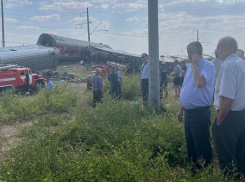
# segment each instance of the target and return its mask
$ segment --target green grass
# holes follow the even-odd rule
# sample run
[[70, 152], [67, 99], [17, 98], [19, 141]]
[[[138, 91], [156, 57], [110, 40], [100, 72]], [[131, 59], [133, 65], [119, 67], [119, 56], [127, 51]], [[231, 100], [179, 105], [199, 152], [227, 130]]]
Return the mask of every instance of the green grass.
[[2, 93], [0, 97], [0, 112], [1, 116], [0, 118], [0, 122], [6, 123], [10, 123], [18, 121], [22, 121], [26, 119], [30, 119], [34, 118], [39, 115], [46, 114], [51, 112], [56, 113], [68, 112], [72, 107], [76, 106], [76, 101], [77, 99], [76, 92], [66, 90], [59, 88], [57, 88], [52, 91], [45, 89], [41, 90], [37, 95], [27, 97], [20, 95], [14, 95], [11, 93]]
[[[105, 93], [103, 103], [98, 105], [95, 109], [91, 108], [92, 92], [87, 92], [83, 95], [79, 95], [75, 91], [71, 91], [67, 88], [63, 89], [56, 89], [52, 92], [45, 90], [34, 96], [30, 97], [5, 95], [0, 99], [0, 114], [4, 116], [9, 123], [13, 123], [17, 121], [23, 122], [27, 119], [36, 119], [32, 126], [27, 127], [21, 130], [19, 136], [22, 140], [21, 144], [9, 151], [9, 156], [0, 160], [0, 181], [17, 181], [21, 182], [44, 181], [106, 181], [147, 181], [159, 181], [194, 182], [198, 181], [209, 182], [216, 182], [235, 181], [232, 179], [227, 179], [223, 177], [216, 163], [213, 169], [208, 168], [201, 172], [196, 176], [192, 178], [190, 167], [186, 160], [187, 156], [184, 134], [183, 123], [177, 122], [178, 100], [174, 98], [172, 87], [169, 87], [170, 95], [163, 103], [166, 109], [165, 113], [151, 112], [139, 105], [132, 105], [132, 100], [135, 96], [140, 97], [139, 83], [138, 75], [128, 77], [124, 77], [124, 90], [125, 94], [121, 100], [112, 100], [108, 93]], [[26, 109], [19, 109], [24, 106]]]

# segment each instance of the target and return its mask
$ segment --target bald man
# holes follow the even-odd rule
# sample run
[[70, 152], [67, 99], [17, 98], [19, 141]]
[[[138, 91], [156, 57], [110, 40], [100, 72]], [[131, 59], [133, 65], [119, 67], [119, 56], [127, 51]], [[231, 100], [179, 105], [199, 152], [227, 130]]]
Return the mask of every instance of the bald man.
[[216, 151], [218, 156], [220, 166], [223, 171], [224, 169], [226, 174], [233, 171], [234, 165], [240, 173], [245, 173], [245, 79], [245, 61], [238, 57], [236, 53], [238, 48], [238, 45], [235, 39], [231, 37], [224, 37], [218, 42], [217, 48], [218, 58], [223, 61], [216, 84], [214, 96], [215, 100], [214, 104], [217, 111], [217, 117], [213, 125], [213, 136], [215, 144]]

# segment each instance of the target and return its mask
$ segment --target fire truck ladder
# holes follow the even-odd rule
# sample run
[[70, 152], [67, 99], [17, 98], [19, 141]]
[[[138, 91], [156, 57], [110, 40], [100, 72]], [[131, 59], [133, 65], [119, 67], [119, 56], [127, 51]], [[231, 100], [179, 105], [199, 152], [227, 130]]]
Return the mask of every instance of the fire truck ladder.
[[2, 71], [6, 70], [10, 68], [15, 68], [19, 66], [17, 65], [9, 65], [7, 66], [0, 66], [0, 71]]

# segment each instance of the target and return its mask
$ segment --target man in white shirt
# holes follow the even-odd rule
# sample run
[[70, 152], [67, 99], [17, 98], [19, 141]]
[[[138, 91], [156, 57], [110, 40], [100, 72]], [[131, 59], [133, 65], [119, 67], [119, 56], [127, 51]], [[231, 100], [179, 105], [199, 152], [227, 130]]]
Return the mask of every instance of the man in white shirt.
[[234, 166], [236, 167], [239, 173], [245, 174], [245, 61], [238, 57], [236, 53], [238, 48], [238, 45], [235, 39], [231, 37], [223, 37], [219, 42], [217, 46], [217, 51], [219, 59], [223, 61], [217, 81], [214, 95], [215, 99], [214, 103], [215, 107], [218, 112], [216, 120], [213, 126], [213, 135], [215, 146], [221, 169], [225, 171], [226, 174], [234, 171]]
[[174, 84], [175, 92], [175, 96], [178, 97], [180, 96], [180, 92], [181, 78], [181, 68], [178, 62], [178, 60], [176, 60], [174, 61], [175, 67], [172, 73], [171, 74], [173, 77], [174, 75]]
[[144, 105], [146, 104], [148, 100], [149, 84], [149, 64], [148, 55], [145, 53], [144, 52], [141, 56], [142, 65], [141, 68], [141, 75], [140, 73], [141, 79], [141, 85], [142, 89], [143, 101]]
[[222, 61], [218, 58], [217, 48], [215, 51], [215, 59], [211, 62], [214, 64], [216, 73], [215, 76], [215, 80], [216, 82], [221, 66], [221, 64], [224, 62]]

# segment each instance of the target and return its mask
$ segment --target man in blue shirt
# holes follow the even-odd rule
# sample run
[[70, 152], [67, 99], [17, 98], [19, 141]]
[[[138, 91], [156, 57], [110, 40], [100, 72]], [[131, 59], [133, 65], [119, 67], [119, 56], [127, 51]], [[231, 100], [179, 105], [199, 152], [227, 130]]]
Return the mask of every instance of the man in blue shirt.
[[118, 73], [116, 71], [115, 67], [112, 67], [112, 70], [108, 76], [108, 80], [110, 81], [111, 85], [111, 92], [112, 98], [118, 98], [118, 83], [119, 85]]
[[122, 78], [121, 73], [118, 67], [117, 67], [116, 71], [117, 71], [119, 83], [118, 84], [118, 95], [120, 99], [121, 96], [121, 92], [122, 82]]
[[183, 120], [183, 112], [185, 112], [184, 124], [185, 128], [185, 133], [188, 155], [188, 159], [194, 163], [196, 167], [200, 169], [202, 167], [198, 163], [198, 159], [204, 159], [205, 161], [204, 167], [211, 164], [213, 156], [212, 155], [212, 150], [210, 140], [210, 135], [209, 131], [210, 123], [210, 119], [211, 113], [210, 108], [213, 102], [213, 96], [215, 81], [215, 69], [213, 63], [206, 60], [202, 57], [203, 50], [200, 42], [191, 42], [187, 47], [188, 57], [192, 64], [187, 70], [185, 74], [184, 80], [180, 97], [180, 101], [181, 107], [178, 116], [178, 120], [181, 121]]
[[143, 102], [145, 106], [148, 100], [149, 86], [149, 64], [148, 55], [145, 53], [144, 52], [141, 56], [142, 65], [141, 68], [141, 75], [140, 73], [141, 79], [141, 86], [142, 88]]
[[53, 91], [53, 83], [50, 78], [47, 78], [47, 88]]
[[101, 70], [100, 68], [96, 68], [95, 75], [96, 76], [93, 76], [92, 80], [93, 96], [93, 107], [96, 107], [96, 103], [102, 102], [101, 100], [103, 93], [103, 80], [101, 76], [100, 77]]

